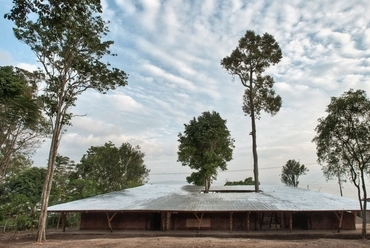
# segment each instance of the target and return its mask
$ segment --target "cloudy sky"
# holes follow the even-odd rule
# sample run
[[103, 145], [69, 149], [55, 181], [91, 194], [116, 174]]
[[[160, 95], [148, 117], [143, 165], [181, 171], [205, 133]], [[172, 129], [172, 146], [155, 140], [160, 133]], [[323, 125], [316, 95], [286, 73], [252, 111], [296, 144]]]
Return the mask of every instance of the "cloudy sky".
[[[177, 134], [184, 131], [184, 124], [206, 111], [217, 111], [227, 121], [227, 125], [235, 141], [234, 159], [228, 164], [228, 171], [220, 172], [216, 184], [222, 184], [226, 181], [242, 180], [253, 175], [253, 164], [251, 148], [250, 118], [244, 115], [241, 108], [244, 89], [237, 77], [233, 79], [220, 65], [221, 59], [230, 54], [247, 30], [253, 30], [258, 34], [268, 33], [274, 36], [283, 51], [283, 60], [267, 71], [275, 80], [275, 90], [283, 98], [283, 106], [274, 118], [264, 113], [257, 123], [257, 141], [261, 184], [280, 184], [281, 167], [290, 159], [298, 160], [309, 168], [309, 174], [300, 178], [300, 187], [340, 194], [335, 181], [326, 181], [316, 160], [315, 145], [311, 141], [315, 135], [314, 129], [318, 123], [317, 119], [323, 116], [332, 96], [339, 96], [350, 89], [362, 89], [370, 93], [370, 2], [366, 0], [311, 1], [213, 0], [204, 1], [188, 0], [105, 0], [103, 18], [108, 21], [110, 30], [109, 38], [115, 42], [111, 50], [119, 55], [110, 61], [113, 66], [122, 69], [129, 74], [129, 85], [104, 95], [89, 90], [79, 97], [74, 113], [86, 116], [73, 118], [73, 125], [62, 138], [59, 153], [78, 162], [90, 146], [102, 145], [110, 140], [118, 146], [124, 142], [139, 145], [145, 154], [145, 162], [150, 171], [150, 182], [171, 181], [183, 181], [192, 172], [177, 161]], [[29, 48], [15, 39], [12, 33], [12, 22], [0, 18], [0, 66], [9, 65], [32, 69], [40, 67]], [[45, 166], [49, 147], [47, 141], [33, 158], [35, 166]], [[0, 0], [2, 15], [11, 9], [11, 1]], [[344, 194], [351, 197], [356, 195], [355, 190], [346, 184]]]

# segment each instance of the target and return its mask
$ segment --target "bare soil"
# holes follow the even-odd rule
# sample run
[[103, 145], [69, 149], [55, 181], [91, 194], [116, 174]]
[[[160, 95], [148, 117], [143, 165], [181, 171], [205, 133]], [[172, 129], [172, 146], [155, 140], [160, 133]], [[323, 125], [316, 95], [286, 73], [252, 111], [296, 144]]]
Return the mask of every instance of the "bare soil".
[[340, 248], [355, 247], [370, 247], [370, 241], [366, 241], [362, 240], [358, 232], [345, 235], [324, 235], [321, 233], [317, 233], [301, 235], [274, 233], [263, 233], [248, 236], [244, 234], [237, 237], [238, 235], [229, 236], [212, 234], [211, 238], [208, 234], [201, 237], [197, 234], [184, 236], [172, 236], [177, 234], [175, 233], [150, 233], [133, 232], [129, 234], [126, 232], [117, 232], [113, 234], [106, 231], [93, 232], [73, 231], [68, 231], [64, 233], [59, 230], [47, 230], [47, 242], [39, 244], [34, 241], [35, 237], [35, 231], [31, 232], [9, 232], [0, 234], [0, 247], [20, 247], [29, 248], [40, 247], [44, 248], [67, 247], [87, 247], [91, 248], [96, 247], [103, 248], [116, 247], [175, 247], [186, 248], [210, 247], [214, 248], [221, 247], [253, 247], [257, 248], [268, 247], [330, 247]]

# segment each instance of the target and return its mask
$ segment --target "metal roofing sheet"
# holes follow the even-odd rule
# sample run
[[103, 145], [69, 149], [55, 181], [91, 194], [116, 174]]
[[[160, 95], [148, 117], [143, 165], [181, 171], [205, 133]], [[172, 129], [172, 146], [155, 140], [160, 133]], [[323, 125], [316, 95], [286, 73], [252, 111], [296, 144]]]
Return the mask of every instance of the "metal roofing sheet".
[[249, 192], [245, 191], [253, 191], [254, 186], [224, 186], [222, 187], [212, 186], [210, 190], [217, 193], [202, 194], [203, 187], [188, 185], [147, 184], [142, 186], [109, 193], [75, 201], [49, 207], [48, 212], [57, 212], [66, 211], [70, 212], [81, 211], [190, 211], [196, 211], [200, 212], [213, 211], [360, 211], [359, 201], [351, 199], [319, 192], [282, 185], [260, 185], [261, 193]]

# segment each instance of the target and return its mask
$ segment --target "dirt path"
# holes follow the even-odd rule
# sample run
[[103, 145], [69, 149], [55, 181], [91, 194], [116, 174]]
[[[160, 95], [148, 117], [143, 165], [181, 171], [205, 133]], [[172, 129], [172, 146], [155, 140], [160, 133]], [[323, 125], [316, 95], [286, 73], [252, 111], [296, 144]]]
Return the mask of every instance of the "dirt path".
[[68, 247], [87, 247], [91, 248], [98, 247], [110, 248], [117, 247], [156, 247], [160, 248], [167, 247], [186, 248], [195, 247], [210, 247], [214, 248], [223, 247], [253, 247], [257, 248], [268, 247], [323, 247], [333, 247], [337, 248], [358, 247], [370, 247], [370, 241], [364, 241], [357, 239], [314, 238], [292, 239], [288, 236], [286, 240], [281, 236], [268, 236], [266, 240], [260, 237], [256, 238], [249, 238], [245, 237], [239, 238], [226, 238], [204, 237], [169, 237], [165, 236], [153, 237], [125, 237], [123, 238], [118, 235], [113, 236], [108, 233], [106, 234], [77, 234], [74, 232], [61, 234], [53, 233], [47, 235], [48, 241], [42, 244], [37, 244], [34, 242], [35, 232], [18, 232], [12, 233], [0, 234], [0, 247], [18, 247], [31, 248], [40, 247], [45, 248]]

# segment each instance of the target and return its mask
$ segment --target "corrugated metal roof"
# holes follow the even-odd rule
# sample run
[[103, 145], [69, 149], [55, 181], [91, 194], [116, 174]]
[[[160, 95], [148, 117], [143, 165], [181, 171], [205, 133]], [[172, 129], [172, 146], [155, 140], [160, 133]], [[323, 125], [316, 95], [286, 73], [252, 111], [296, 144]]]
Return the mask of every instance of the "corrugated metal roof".
[[[210, 193], [206, 194], [202, 193], [203, 187], [188, 185], [147, 184], [139, 187], [127, 189], [122, 191], [113, 192], [92, 197], [49, 207], [48, 212], [58, 212], [65, 211], [69, 212], [82, 211], [184, 211], [192, 212], [193, 211], [201, 212], [214, 211], [360, 211], [359, 201], [352, 199], [319, 192], [282, 185], [261, 185], [259, 189], [263, 192], [258, 193], [245, 191], [253, 191], [254, 186], [230, 186], [222, 187], [212, 186], [211, 190], [219, 193]], [[231, 191], [240, 191], [238, 192], [229, 192]]]

